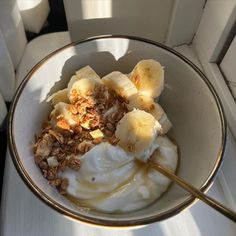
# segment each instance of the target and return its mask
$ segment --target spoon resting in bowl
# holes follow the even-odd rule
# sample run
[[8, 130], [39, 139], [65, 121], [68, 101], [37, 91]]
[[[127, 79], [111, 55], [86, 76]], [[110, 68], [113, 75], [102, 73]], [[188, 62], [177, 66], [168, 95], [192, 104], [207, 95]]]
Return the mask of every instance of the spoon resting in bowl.
[[179, 177], [171, 171], [159, 164], [149, 161], [149, 164], [156, 170], [170, 179], [184, 189], [195, 197], [202, 201], [222, 214], [233, 221], [234, 222], [236, 222], [236, 212], [228, 208], [221, 203], [214, 199], [208, 196]]

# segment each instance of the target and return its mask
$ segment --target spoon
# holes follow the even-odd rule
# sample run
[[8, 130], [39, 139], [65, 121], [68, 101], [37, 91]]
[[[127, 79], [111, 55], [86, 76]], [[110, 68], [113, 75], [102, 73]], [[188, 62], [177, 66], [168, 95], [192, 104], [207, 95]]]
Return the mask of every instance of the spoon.
[[223, 205], [221, 203], [214, 199], [208, 196], [179, 177], [173, 173], [173, 172], [159, 164], [151, 162], [150, 160], [150, 165], [155, 169], [176, 183], [188, 192], [192, 194], [192, 195], [205, 203], [219, 212], [225, 216], [230, 219], [234, 222], [236, 222], [236, 212], [235, 212]]

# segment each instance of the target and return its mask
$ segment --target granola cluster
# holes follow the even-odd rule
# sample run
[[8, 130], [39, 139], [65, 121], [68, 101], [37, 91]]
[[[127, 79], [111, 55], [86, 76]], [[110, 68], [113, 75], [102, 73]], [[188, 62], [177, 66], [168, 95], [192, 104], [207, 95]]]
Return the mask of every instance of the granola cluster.
[[56, 187], [61, 194], [66, 194], [66, 190], [69, 184], [68, 180], [64, 178], [60, 178], [60, 172], [63, 172], [66, 168], [70, 168], [74, 170], [79, 170], [80, 166], [80, 161], [79, 157], [87, 152], [96, 145], [102, 142], [109, 142], [113, 145], [117, 144], [119, 140], [114, 135], [117, 124], [124, 114], [128, 112], [126, 100], [109, 90], [106, 86], [102, 85], [83, 97], [78, 94], [74, 93], [74, 98], [68, 106], [68, 111], [73, 119], [74, 125], [69, 124], [67, 120], [60, 113], [54, 112], [51, 113], [48, 120], [43, 125], [42, 130], [40, 135], [36, 136], [35, 144], [33, 149], [35, 162], [41, 170], [45, 178], [47, 178], [51, 185]]

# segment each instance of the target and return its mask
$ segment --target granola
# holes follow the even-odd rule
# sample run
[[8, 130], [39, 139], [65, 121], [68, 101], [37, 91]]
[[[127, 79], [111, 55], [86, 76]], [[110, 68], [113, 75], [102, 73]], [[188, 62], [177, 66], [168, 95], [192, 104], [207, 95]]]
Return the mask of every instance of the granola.
[[[80, 159], [79, 157], [87, 152], [96, 145], [100, 144], [102, 142], [110, 142], [113, 146], [117, 144], [119, 140], [114, 136], [116, 125], [128, 110], [127, 105], [127, 100], [111, 91], [104, 85], [100, 85], [92, 91], [87, 91], [86, 96], [82, 96], [73, 90], [70, 103], [66, 103], [67, 112], [71, 115], [69, 120], [64, 113], [59, 110], [54, 109], [49, 116], [48, 120], [43, 123], [41, 133], [37, 135], [34, 147], [34, 158], [44, 177], [48, 179], [50, 184], [56, 187], [61, 194], [65, 194], [68, 180], [62, 179], [59, 174], [67, 168], [78, 171], [80, 167]], [[59, 102], [57, 97], [52, 104], [56, 107], [55, 101]]]

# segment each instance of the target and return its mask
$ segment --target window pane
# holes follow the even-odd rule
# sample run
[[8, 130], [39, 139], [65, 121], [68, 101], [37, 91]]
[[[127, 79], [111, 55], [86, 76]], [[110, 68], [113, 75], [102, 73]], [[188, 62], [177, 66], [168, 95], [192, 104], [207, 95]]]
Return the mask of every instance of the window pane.
[[235, 36], [230, 46], [221, 63], [220, 64], [220, 68], [222, 71], [228, 83], [230, 89], [235, 99], [236, 99], [236, 36]]

